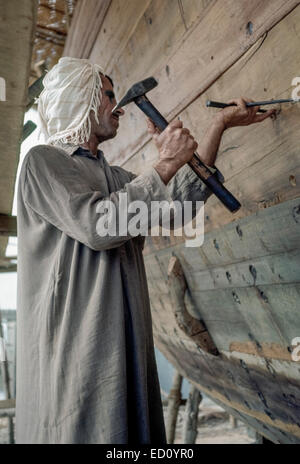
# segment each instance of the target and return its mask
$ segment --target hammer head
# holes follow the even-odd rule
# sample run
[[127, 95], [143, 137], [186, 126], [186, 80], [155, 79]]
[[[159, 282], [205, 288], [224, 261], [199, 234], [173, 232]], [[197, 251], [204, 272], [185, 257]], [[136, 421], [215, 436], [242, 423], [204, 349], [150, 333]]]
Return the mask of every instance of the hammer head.
[[148, 78], [143, 80], [135, 84], [129, 89], [125, 95], [120, 101], [113, 109], [113, 112], [122, 107], [135, 100], [136, 98], [141, 96], [145, 94], [157, 86], [158, 84], [154, 77], [150, 77]]

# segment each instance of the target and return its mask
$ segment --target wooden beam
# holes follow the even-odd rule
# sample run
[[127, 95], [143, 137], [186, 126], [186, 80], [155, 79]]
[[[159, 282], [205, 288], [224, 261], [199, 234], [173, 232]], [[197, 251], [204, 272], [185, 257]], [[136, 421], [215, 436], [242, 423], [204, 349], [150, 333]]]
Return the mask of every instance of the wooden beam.
[[174, 316], [179, 327], [200, 349], [215, 356], [219, 354], [218, 350], [211, 337], [206, 327], [202, 321], [191, 316], [187, 310], [184, 299], [185, 294], [188, 288], [181, 264], [177, 257], [173, 256], [169, 260], [168, 275], [168, 286], [170, 291]]
[[[140, 41], [134, 41], [134, 35], [126, 47], [111, 74], [119, 93], [123, 94], [133, 83], [146, 77], [146, 70], [158, 80], [159, 85], [151, 94], [151, 99], [165, 117], [170, 121], [179, 114], [208, 88], [254, 44], [298, 4], [298, 1], [273, 0], [271, 3], [259, 0], [236, 2], [220, 0], [216, 2], [208, 11], [197, 25], [186, 33], [179, 43], [174, 42], [173, 47], [168, 48], [168, 41], [165, 41], [164, 58], [163, 63], [159, 62], [158, 67], [146, 68], [147, 63], [144, 59], [145, 47]], [[125, 162], [150, 139], [145, 121], [139, 109], [132, 104], [122, 119], [118, 133], [118, 140], [108, 141], [103, 144], [103, 150], [109, 154], [108, 161], [114, 163]], [[247, 23], [255, 16], [255, 26], [251, 34], [247, 33]], [[156, 40], [150, 42], [149, 46], [158, 41], [160, 36], [155, 35]], [[153, 39], [151, 28], [149, 24], [148, 34]], [[162, 23], [161, 30], [165, 29], [166, 24]]]
[[185, 412], [185, 418], [183, 430], [183, 444], [195, 444], [196, 442], [198, 430], [198, 415], [200, 402], [202, 401], [202, 396], [196, 385], [190, 384], [190, 388], [189, 395], [186, 405]]
[[0, 214], [0, 236], [17, 236], [17, 217], [15, 216], [8, 215], [4, 214]]
[[[69, 56], [79, 58], [85, 58], [89, 56], [92, 48], [111, 2], [111, 0], [82, 0], [77, 3], [69, 32], [66, 41], [63, 56]], [[122, 18], [116, 18], [116, 20], [122, 22]]]
[[[124, 2], [124, 0], [113, 0], [107, 12], [105, 19], [94, 43], [93, 48], [89, 57], [93, 62], [101, 65], [107, 74], [110, 74], [118, 61], [128, 43], [135, 34], [137, 27], [142, 23], [147, 22], [146, 17], [146, 12], [149, 4], [154, 2], [150, 0], [132, 0], [129, 2]], [[169, 0], [162, 2], [159, 0], [161, 13], [165, 5]], [[170, 7], [169, 12], [168, 21], [174, 8]], [[144, 58], [137, 60], [141, 61], [140, 65], [147, 62]], [[147, 37], [147, 31], [143, 31], [146, 33], [141, 39], [143, 40]], [[168, 27], [164, 28], [167, 32], [170, 23], [168, 22]], [[145, 47], [144, 52], [147, 52], [147, 47]], [[121, 22], [116, 18], [122, 18]]]
[[166, 425], [167, 443], [172, 444], [174, 443], [176, 428], [177, 418], [179, 409], [181, 402], [181, 390], [183, 378], [177, 370], [174, 375], [172, 387], [168, 396], [167, 422]]

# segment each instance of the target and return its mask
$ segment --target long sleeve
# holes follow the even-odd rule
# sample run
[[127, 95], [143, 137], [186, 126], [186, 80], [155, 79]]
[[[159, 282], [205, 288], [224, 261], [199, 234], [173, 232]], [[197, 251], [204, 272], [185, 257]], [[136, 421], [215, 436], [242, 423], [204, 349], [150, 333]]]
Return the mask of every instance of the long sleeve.
[[[173, 200], [181, 201], [181, 202], [190, 200], [191, 201], [202, 201], [206, 202], [209, 197], [211, 196], [212, 192], [187, 164], [180, 169], [172, 179], [168, 185], [168, 189], [169, 193]], [[215, 174], [222, 183], [224, 182], [224, 178], [220, 171], [216, 168]]]
[[[125, 236], [118, 234], [120, 218], [120, 194], [127, 194], [128, 205], [135, 201], [143, 201], [150, 211], [152, 201], [171, 200], [166, 187], [155, 170], [151, 168], [144, 174], [136, 177], [127, 183], [121, 190], [108, 194], [104, 178], [103, 185], [98, 185], [96, 190], [92, 189], [88, 180], [82, 175], [69, 156], [57, 156], [57, 152], [51, 147], [47, 150], [43, 146], [43, 156], [39, 152], [38, 147], [34, 147], [28, 154], [23, 167], [25, 171], [23, 186], [23, 195], [24, 201], [28, 207], [42, 218], [69, 236], [95, 250], [107, 249], [116, 247], [133, 237], [129, 234]], [[97, 223], [101, 215], [106, 211], [108, 200], [114, 207], [115, 215], [104, 216], [116, 224], [116, 235], [100, 236], [97, 230]]]

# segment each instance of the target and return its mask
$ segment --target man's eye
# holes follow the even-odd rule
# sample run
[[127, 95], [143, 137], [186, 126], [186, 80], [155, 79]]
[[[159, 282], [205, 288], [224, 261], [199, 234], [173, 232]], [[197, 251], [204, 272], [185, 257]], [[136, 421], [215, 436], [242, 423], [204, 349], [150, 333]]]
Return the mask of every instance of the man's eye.
[[109, 91], [105, 91], [105, 93], [109, 98], [111, 102], [113, 102], [115, 98], [114, 92], [107, 90]]

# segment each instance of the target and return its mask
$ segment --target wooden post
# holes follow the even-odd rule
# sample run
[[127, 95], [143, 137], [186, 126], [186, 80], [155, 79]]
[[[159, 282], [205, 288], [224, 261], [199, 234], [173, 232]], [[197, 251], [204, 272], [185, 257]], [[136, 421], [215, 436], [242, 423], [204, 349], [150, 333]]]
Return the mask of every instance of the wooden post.
[[178, 258], [174, 256], [172, 256], [169, 261], [168, 272], [168, 284], [171, 297], [174, 316], [179, 327], [196, 345], [204, 351], [218, 357], [219, 353], [203, 321], [201, 321], [191, 316], [187, 310], [184, 299], [186, 291], [188, 287], [181, 264]]
[[231, 415], [229, 417], [229, 421], [232, 428], [235, 429], [237, 426], [237, 418], [235, 416]]
[[[9, 376], [9, 372], [8, 361], [6, 357], [5, 360], [0, 362], [1, 366], [1, 369], [3, 377], [6, 396], [7, 399], [11, 399], [10, 383]], [[14, 443], [14, 429], [13, 418], [9, 416], [8, 419], [9, 439], [9, 443], [12, 444]], [[0, 313], [0, 336], [3, 340], [2, 320], [1, 317], [1, 311]]]
[[198, 425], [198, 415], [199, 405], [202, 400], [202, 396], [199, 390], [195, 386], [191, 384], [190, 389], [189, 396], [186, 404], [185, 415], [185, 419], [183, 433], [183, 444], [193, 444], [196, 442]]
[[166, 429], [167, 439], [167, 443], [170, 444], [174, 443], [174, 442], [178, 412], [181, 402], [181, 389], [183, 377], [176, 371], [174, 375], [172, 388], [171, 389], [168, 398], [167, 420]]

